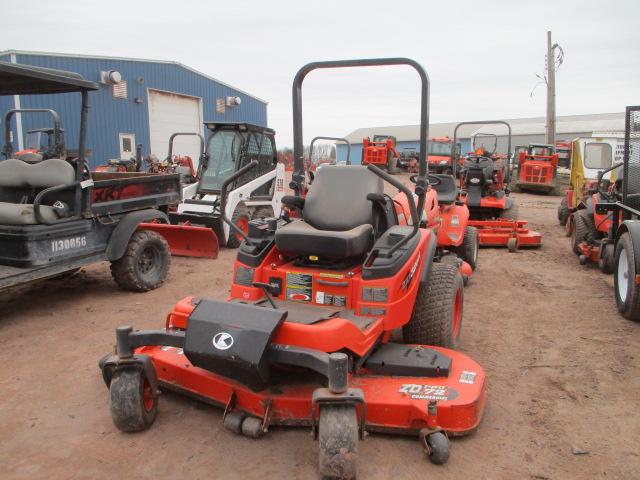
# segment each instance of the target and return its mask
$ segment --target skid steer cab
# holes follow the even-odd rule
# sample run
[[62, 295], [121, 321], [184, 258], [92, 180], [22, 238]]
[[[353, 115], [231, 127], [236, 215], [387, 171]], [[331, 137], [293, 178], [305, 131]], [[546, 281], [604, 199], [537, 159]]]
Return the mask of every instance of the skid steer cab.
[[[277, 163], [275, 132], [271, 129], [246, 123], [228, 123], [206, 122], [206, 126], [209, 131], [205, 149], [198, 170], [198, 181], [183, 189], [183, 200], [178, 206], [176, 211], [169, 214], [172, 223], [198, 225], [211, 228], [217, 236], [219, 243], [231, 248], [237, 248], [248, 231], [249, 222], [253, 219], [272, 217], [279, 217], [282, 209], [281, 200], [284, 195], [285, 169], [283, 164]], [[226, 198], [222, 198], [221, 191], [226, 180], [254, 160], [257, 167], [236, 178], [226, 187]], [[230, 219], [229, 223], [223, 221], [223, 215]]]
[[[359, 443], [366, 431], [415, 435], [428, 458], [435, 464], [445, 463], [449, 456], [449, 436], [473, 433], [481, 421], [485, 398], [485, 373], [474, 360], [455, 350], [462, 329], [463, 281], [456, 265], [437, 261], [435, 233], [419, 224], [429, 184], [426, 157], [429, 82], [425, 70], [412, 59], [394, 58], [317, 62], [306, 65], [296, 74], [293, 85], [295, 170], [293, 176], [296, 195], [283, 197], [283, 203], [300, 210], [301, 218], [289, 221], [279, 217], [252, 219], [233, 268], [229, 299], [223, 301], [189, 296], [178, 302], [168, 316], [163, 330], [136, 331], [126, 325], [116, 330], [116, 350], [98, 362], [111, 396], [111, 413], [115, 426], [124, 432], [148, 429], [156, 418], [159, 388], [168, 388], [224, 407], [223, 424], [232, 431], [254, 438], [263, 436], [272, 425], [309, 426], [318, 442], [318, 464], [322, 477], [355, 478]], [[305, 198], [301, 109], [303, 79], [316, 69], [381, 66], [402, 65], [416, 69], [422, 81], [420, 163], [414, 192], [376, 165], [326, 165], [319, 168]], [[225, 190], [260, 166], [255, 158], [218, 183], [223, 220], [238, 229], [225, 214]], [[392, 198], [384, 193], [384, 181], [405, 195], [411, 222], [400, 223]], [[225, 147], [210, 151], [213, 158], [219, 150], [232, 152], [237, 131], [225, 128]], [[402, 330], [402, 339], [392, 341], [392, 335]]]

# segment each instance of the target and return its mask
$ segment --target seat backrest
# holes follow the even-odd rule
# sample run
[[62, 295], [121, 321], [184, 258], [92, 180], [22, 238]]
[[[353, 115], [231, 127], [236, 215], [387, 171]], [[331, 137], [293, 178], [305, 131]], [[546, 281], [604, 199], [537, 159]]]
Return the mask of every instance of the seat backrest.
[[323, 165], [315, 174], [315, 179], [308, 192], [302, 213], [305, 221], [317, 229], [323, 230], [340, 231], [348, 230], [364, 224], [373, 224], [373, 206], [371, 201], [366, 199], [369, 193], [383, 194], [383, 181], [364, 166], [358, 165], [347, 166], [337, 165]]
[[458, 193], [458, 189], [454, 175], [442, 174], [431, 174], [430, 176], [438, 179], [440, 183], [431, 184], [431, 187], [437, 192], [439, 203], [446, 204], [452, 203], [457, 199]]
[[72, 183], [75, 181], [75, 170], [69, 162], [59, 159], [49, 159], [34, 164], [30, 164], [18, 159], [8, 159], [0, 162], [0, 187], [5, 188], [27, 188], [42, 189]]

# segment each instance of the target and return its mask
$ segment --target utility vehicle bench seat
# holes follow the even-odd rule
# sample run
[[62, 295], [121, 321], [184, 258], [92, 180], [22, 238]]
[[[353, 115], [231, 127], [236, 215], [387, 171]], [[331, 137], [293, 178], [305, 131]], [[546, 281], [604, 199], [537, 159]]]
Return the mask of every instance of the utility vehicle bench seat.
[[374, 209], [372, 201], [367, 199], [368, 194], [383, 194], [382, 180], [363, 166], [349, 166], [327, 165], [319, 169], [304, 201], [302, 208], [303, 221], [294, 221], [278, 229], [275, 235], [276, 246], [281, 252], [303, 255], [315, 255], [323, 257], [341, 259], [364, 254], [372, 248], [374, 241]]
[[[37, 192], [47, 188], [64, 185], [71, 184], [75, 181], [75, 170], [71, 164], [61, 159], [49, 159], [35, 164], [31, 164], [15, 159], [8, 159], [0, 162], [0, 225], [29, 225], [38, 223], [34, 211], [33, 203], [22, 203], [24, 198], [33, 198]], [[42, 217], [47, 221], [55, 221], [58, 217], [54, 208], [49, 205], [41, 205], [40, 210]]]

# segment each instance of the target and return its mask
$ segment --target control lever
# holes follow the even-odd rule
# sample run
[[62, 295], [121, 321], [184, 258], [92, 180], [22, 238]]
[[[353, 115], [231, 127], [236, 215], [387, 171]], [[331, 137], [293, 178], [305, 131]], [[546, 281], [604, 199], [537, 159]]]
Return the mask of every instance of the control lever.
[[260, 288], [271, 305], [274, 309], [278, 309], [272, 298], [271, 295], [276, 295], [277, 293], [278, 287], [268, 283], [254, 282], [251, 284], [255, 287]]

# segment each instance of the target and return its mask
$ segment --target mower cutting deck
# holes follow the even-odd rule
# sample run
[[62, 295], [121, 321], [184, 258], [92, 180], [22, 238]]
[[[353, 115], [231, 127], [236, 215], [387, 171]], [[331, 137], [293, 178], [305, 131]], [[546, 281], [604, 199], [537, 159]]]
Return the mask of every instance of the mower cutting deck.
[[[156, 417], [159, 387], [175, 390], [224, 408], [224, 425], [235, 432], [257, 439], [273, 425], [311, 426], [319, 445], [319, 473], [332, 478], [355, 478], [358, 443], [366, 430], [416, 435], [431, 462], [441, 465], [449, 458], [449, 436], [472, 433], [481, 421], [485, 398], [485, 375], [481, 367], [467, 356], [454, 351], [461, 333], [464, 290], [459, 268], [436, 257], [437, 238], [433, 230], [419, 226], [429, 184], [426, 157], [428, 130], [428, 77], [420, 65], [409, 59], [315, 62], [302, 68], [295, 77], [293, 92], [294, 118], [294, 192], [305, 192], [301, 112], [301, 87], [304, 77], [314, 69], [382, 65], [411, 65], [422, 78], [420, 166], [414, 194], [401, 182], [375, 166], [322, 166], [305, 196], [284, 196], [285, 206], [299, 209], [302, 219], [260, 218], [250, 220], [246, 235], [225, 215], [226, 188], [259, 164], [254, 159], [223, 181], [220, 194], [222, 220], [244, 239], [238, 251], [228, 301], [189, 297], [178, 302], [167, 318], [164, 330], [135, 331], [127, 326], [116, 329], [116, 351], [100, 360], [100, 367], [111, 396], [111, 413], [116, 427], [126, 432], [146, 429]], [[383, 179], [405, 195], [411, 223], [401, 223], [390, 196], [384, 194]], [[392, 334], [402, 328], [402, 343], [391, 342]]]

